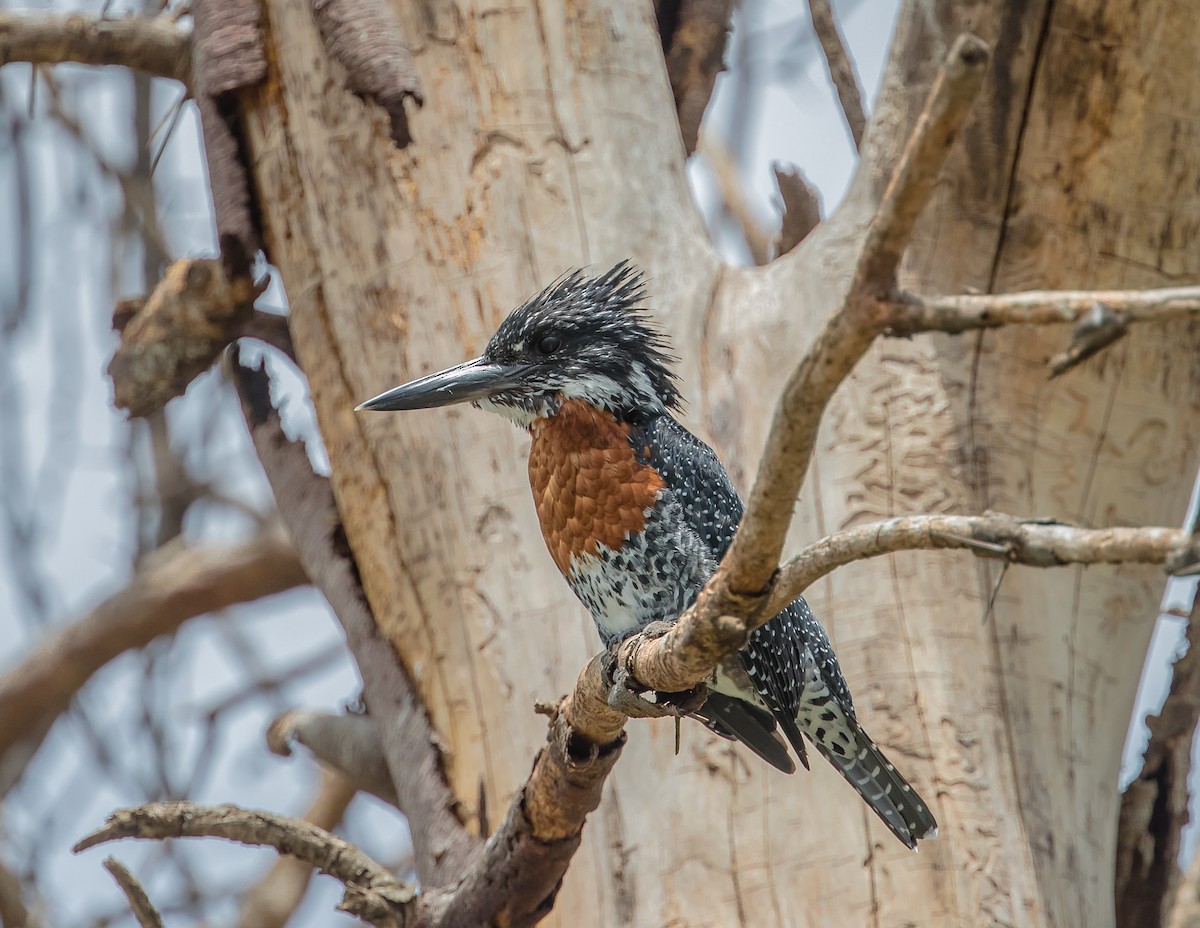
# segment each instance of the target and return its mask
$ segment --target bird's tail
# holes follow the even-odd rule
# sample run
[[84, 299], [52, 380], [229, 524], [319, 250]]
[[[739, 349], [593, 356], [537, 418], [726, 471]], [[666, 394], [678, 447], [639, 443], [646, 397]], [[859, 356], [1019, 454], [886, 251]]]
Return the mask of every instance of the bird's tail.
[[917, 839], [937, 837], [938, 826], [928, 807], [853, 718], [848, 717], [838, 709], [834, 721], [801, 722], [803, 730], [816, 747], [840, 772], [895, 835], [911, 849], [916, 849]]

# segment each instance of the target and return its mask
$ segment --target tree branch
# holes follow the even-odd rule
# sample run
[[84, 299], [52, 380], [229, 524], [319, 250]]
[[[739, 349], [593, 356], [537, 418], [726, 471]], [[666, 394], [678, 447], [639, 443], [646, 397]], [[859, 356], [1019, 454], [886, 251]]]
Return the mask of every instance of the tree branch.
[[658, 4], [659, 29], [685, 151], [690, 156], [697, 147], [702, 118], [711, 97], [716, 78], [724, 66], [723, 58], [727, 41], [733, 4], [732, 0], [665, 0]]
[[1076, 563], [1089, 564], [1143, 563], [1164, 565], [1168, 572], [1185, 571], [1200, 561], [1200, 539], [1181, 529], [1151, 527], [1088, 529], [1063, 524], [1019, 519], [996, 512], [978, 516], [917, 515], [890, 519], [838, 532], [808, 546], [781, 568], [762, 613], [768, 617], [776, 615], [817, 580], [854, 561], [907, 550], [966, 549], [980, 557], [997, 558], [1013, 563], [1046, 568]]
[[[246, 893], [238, 921], [238, 928], [284, 928], [301, 904], [311, 881], [312, 868], [296, 858], [281, 856], [259, 882]], [[317, 792], [303, 818], [307, 823], [329, 832], [338, 826], [357, 791], [339, 773], [324, 772]]]
[[251, 436], [301, 561], [340, 621], [363, 678], [365, 699], [369, 712], [388, 723], [381, 727], [383, 746], [399, 806], [410, 821], [418, 876], [424, 886], [450, 885], [459, 879], [477, 855], [480, 843], [463, 826], [457, 801], [445, 778], [439, 741], [418, 692], [387, 640], [382, 637], [367, 603], [328, 480], [314, 474], [303, 445], [289, 441], [270, 401], [267, 373], [241, 365], [234, 350], [229, 359]]
[[864, 238], [848, 292], [786, 384], [772, 422], [767, 444], [741, 525], [710, 588], [761, 596], [777, 567], [796, 498], [805, 475], [823, 412], [832, 394], [889, 323], [887, 308], [895, 301], [897, 265], [918, 216], [930, 196], [951, 143], [981, 85], [988, 58], [988, 47], [974, 36], [962, 35], [956, 40], [931, 89], [923, 110]]
[[103, 866], [112, 876], [127, 897], [134, 915], [141, 928], [164, 928], [161, 916], [151, 901], [143, 886], [124, 864], [110, 856], [104, 861]]
[[[271, 529], [246, 542], [226, 548], [193, 548], [179, 540], [147, 558], [127, 587], [107, 599], [87, 615], [52, 634], [32, 653], [0, 679], [0, 758], [33, 733], [39, 736], [97, 670], [126, 650], [142, 647], [157, 636], [173, 631], [189, 619], [303, 585], [309, 582], [290, 543], [278, 529]], [[0, 785], [9, 786], [15, 777], [5, 770]]]
[[191, 34], [166, 16], [112, 19], [76, 13], [66, 15], [0, 11], [0, 66], [12, 62], [47, 64], [70, 62], [91, 65], [115, 65], [128, 67], [155, 76], [167, 77], [188, 84], [191, 76]]
[[274, 719], [267, 730], [268, 747], [280, 756], [291, 756], [293, 742], [303, 745], [325, 766], [337, 772], [356, 787], [399, 809], [399, 802], [384, 753], [381, 735], [377, 721], [369, 715], [345, 715], [305, 710], [292, 710]]
[[935, 331], [957, 334], [968, 331], [1017, 324], [1047, 325], [1078, 322], [1098, 304], [1128, 316], [1128, 322], [1157, 322], [1196, 317], [1200, 312], [1200, 286], [1144, 290], [1054, 291], [1029, 291], [1020, 293], [947, 296], [927, 296], [905, 293], [886, 334], [900, 336], [909, 336], [920, 332]]
[[[183, 394], [194, 378], [208, 369], [223, 349], [255, 322], [253, 303], [265, 287], [246, 276], [228, 277], [222, 261], [214, 259], [187, 259], [173, 262], [148, 298], [121, 301], [114, 312], [114, 325], [122, 339], [106, 370], [113, 382], [115, 405], [136, 417], [145, 417], [162, 408], [170, 399]], [[266, 329], [265, 320], [259, 320], [259, 329]]]
[[807, 0], [814, 31], [823, 51], [829, 73], [837, 93], [841, 108], [856, 148], [861, 149], [867, 121], [862, 102], [861, 93], [851, 60], [846, 49], [829, 0]]
[[393, 876], [381, 866], [351, 844], [309, 823], [260, 811], [245, 810], [231, 805], [205, 807], [186, 802], [161, 802], [115, 811], [104, 827], [80, 840], [71, 850], [77, 853], [110, 841], [125, 838], [156, 839], [187, 837], [216, 837], [251, 846], [268, 846], [305, 862], [346, 884], [346, 894], [341, 908], [381, 928], [393, 928], [416, 923], [417, 906], [409, 906], [416, 896], [415, 890]]

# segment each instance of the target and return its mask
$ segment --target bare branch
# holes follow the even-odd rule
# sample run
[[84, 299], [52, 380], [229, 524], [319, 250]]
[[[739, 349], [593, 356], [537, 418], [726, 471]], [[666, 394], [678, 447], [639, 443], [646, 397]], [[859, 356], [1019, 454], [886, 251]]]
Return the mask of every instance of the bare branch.
[[821, 202], [819, 192], [807, 180], [798, 167], [777, 162], [772, 166], [783, 207], [780, 229], [772, 245], [772, 251], [775, 257], [788, 253], [821, 223]]
[[709, 588], [757, 595], [764, 591], [777, 566], [799, 488], [803, 482], [821, 418], [830, 397], [888, 323], [887, 309], [895, 295], [897, 266], [917, 218], [929, 198], [952, 141], [982, 83], [988, 57], [988, 47], [974, 36], [962, 35], [955, 42], [932, 87], [924, 107], [864, 239], [854, 275], [842, 306], [832, 315], [788, 381], [775, 413], [764, 454], [747, 506], [747, 510], [730, 549]]
[[10, 62], [49, 64], [69, 62], [91, 65], [117, 65], [186, 83], [191, 80], [191, 34], [166, 16], [121, 18], [117, 19], [74, 13], [66, 15], [0, 11], [0, 66]]
[[110, 856], [104, 861], [103, 866], [113, 877], [128, 899], [132, 910], [141, 928], [164, 928], [161, 916], [151, 901], [146, 891], [142, 885], [123, 863]]
[[124, 838], [157, 839], [188, 837], [216, 837], [251, 846], [269, 846], [307, 863], [346, 884], [347, 894], [342, 907], [374, 924], [391, 928], [417, 922], [404, 917], [406, 913], [416, 914], [417, 907], [408, 905], [417, 897], [415, 890], [395, 877], [353, 845], [309, 823], [262, 811], [246, 810], [230, 805], [207, 807], [185, 802], [162, 802], [118, 811], [111, 815], [104, 827], [80, 840], [71, 850], [78, 853], [107, 842]]
[[33, 920], [23, 898], [21, 880], [0, 859], [0, 925], [4, 928], [29, 928], [36, 924]]
[[[262, 879], [246, 893], [238, 923], [238, 928], [284, 928], [300, 905], [311, 881], [312, 867], [292, 857], [281, 856]], [[330, 832], [338, 826], [356, 793], [356, 789], [337, 773], [325, 772], [318, 791], [302, 819], [308, 823]]]
[[173, 262], [146, 301], [121, 301], [113, 318], [121, 333], [121, 342], [107, 368], [114, 385], [114, 403], [137, 417], [144, 417], [162, 408], [170, 399], [182, 394], [197, 375], [208, 369], [224, 347], [240, 333], [253, 316], [253, 303], [263, 288], [244, 276], [229, 280], [220, 261], [209, 259], [190, 259]]
[[376, 720], [368, 715], [341, 715], [325, 712], [302, 710], [292, 710], [274, 719], [267, 730], [268, 745], [273, 752], [282, 756], [290, 756], [294, 742], [309, 749], [318, 761], [337, 772], [357, 788], [368, 792], [393, 806], [400, 807], [384, 753], [381, 735]]
[[[269, 530], [242, 544], [224, 548], [192, 548], [181, 540], [148, 557], [127, 587], [106, 600], [87, 615], [49, 636], [31, 655], [0, 678], [0, 759], [28, 735], [40, 735], [97, 670], [126, 650], [141, 647], [158, 636], [172, 631], [191, 618], [287, 590], [308, 582], [294, 549], [279, 530]], [[11, 785], [14, 776], [4, 775], [2, 785]]]
[[852, 62], [847, 51], [829, 0], [807, 0], [814, 30], [823, 51], [829, 73], [837, 93], [840, 104], [856, 148], [861, 149], [867, 121], [861, 97], [861, 92]]
[[699, 151], [708, 161], [726, 207], [739, 224], [753, 261], [757, 265], [764, 265], [770, 260], [771, 238], [754, 215], [744, 192], [734, 161], [721, 141], [711, 136], [705, 136], [700, 140]]
[[1142, 563], [1163, 564], [1169, 573], [1200, 561], [1200, 540], [1184, 530], [1154, 527], [1090, 529], [990, 513], [979, 516], [919, 515], [886, 520], [836, 533], [808, 546], [781, 568], [762, 613], [767, 616], [776, 615], [815, 581], [854, 561], [907, 550], [966, 549], [980, 557], [997, 558], [1013, 563], [1046, 568], [1076, 563], [1087, 564]]
[[380, 731], [399, 806], [409, 819], [414, 842], [418, 875], [424, 885], [448, 885], [460, 878], [477, 853], [480, 842], [464, 829], [458, 803], [445, 778], [439, 742], [417, 690], [391, 647], [378, 630], [363, 592], [328, 480], [314, 474], [303, 446], [288, 439], [270, 402], [269, 381], [265, 372], [241, 366], [234, 351], [229, 358], [252, 439], [298, 552], [315, 585], [322, 591], [346, 632], [347, 640], [362, 674], [368, 711], [388, 723]]
[[1148, 720], [1150, 735], [1141, 772], [1122, 795], [1118, 827], [1115, 897], [1118, 924], [1162, 928], [1171, 916], [1180, 875], [1178, 866], [1183, 828], [1189, 821], [1189, 776], [1193, 748], [1200, 712], [1200, 596], [1194, 596], [1186, 633], [1187, 651], [1174, 662], [1171, 686], [1160, 713]]
[[931, 297], [904, 293], [901, 306], [886, 334], [905, 336], [926, 331], [937, 331], [955, 334], [973, 330], [1016, 324], [1046, 325], [1078, 322], [1098, 304], [1126, 315], [1130, 323], [1195, 318], [1200, 312], [1200, 286], [1144, 290], [1058, 291], [1032, 291], [1008, 294], [987, 294]]
[[697, 148], [701, 122], [711, 96], [716, 79], [722, 69], [733, 4], [732, 0], [670, 0], [659, 4], [658, 15], [665, 58], [685, 150], [689, 156]]

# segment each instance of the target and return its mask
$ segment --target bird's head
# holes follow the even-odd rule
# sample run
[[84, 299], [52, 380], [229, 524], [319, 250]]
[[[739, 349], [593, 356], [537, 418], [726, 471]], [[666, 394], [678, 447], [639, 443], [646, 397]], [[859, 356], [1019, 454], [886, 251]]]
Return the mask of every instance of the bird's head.
[[502, 415], [525, 427], [537, 419], [554, 414], [565, 399], [579, 399], [612, 413], [618, 418], [629, 422], [678, 408], [680, 400], [665, 339], [647, 320], [645, 310], [637, 305], [643, 296], [642, 276], [626, 261], [598, 277], [586, 277], [580, 270], [569, 274], [511, 312], [491, 338], [482, 356], [397, 387], [363, 403], [358, 409], [381, 410], [411, 410], [467, 402]]

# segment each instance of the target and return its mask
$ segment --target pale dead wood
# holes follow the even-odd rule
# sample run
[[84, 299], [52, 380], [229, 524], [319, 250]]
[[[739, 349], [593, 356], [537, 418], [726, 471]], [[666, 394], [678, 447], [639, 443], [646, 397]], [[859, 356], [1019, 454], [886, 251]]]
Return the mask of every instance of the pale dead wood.
[[1118, 828], [1115, 886], [1117, 924], [1159, 928], [1171, 920], [1181, 876], [1178, 863], [1182, 844], [1182, 833], [1189, 820], [1189, 780], [1192, 752], [1200, 711], [1200, 597], [1194, 597], [1186, 633], [1187, 651], [1173, 663], [1171, 684], [1161, 712], [1147, 720], [1150, 734], [1140, 773], [1122, 795]]
[[262, 811], [247, 810], [231, 805], [208, 807], [182, 801], [153, 803], [114, 812], [103, 827], [77, 842], [71, 850], [77, 853], [114, 840], [129, 838], [157, 840], [186, 837], [216, 837], [251, 846], [268, 846], [304, 862], [346, 884], [347, 893], [341, 907], [373, 924], [388, 928], [417, 923], [417, 906], [408, 905], [416, 898], [416, 891], [348, 842], [309, 823]]
[[761, 595], [776, 569], [797, 496], [808, 468], [821, 418], [830, 397], [888, 323], [887, 307], [895, 298], [897, 265], [919, 214], [929, 198], [951, 144], [983, 80], [989, 54], [987, 46], [975, 36], [961, 35], [955, 42], [931, 88], [924, 107], [864, 238], [848, 292], [788, 381], [775, 411], [766, 446], [740, 527], [710, 587]]
[[292, 710], [274, 719], [267, 730], [268, 747], [276, 754], [290, 757], [293, 743], [307, 748], [322, 764], [338, 773], [357, 788], [369, 793], [398, 808], [399, 802], [384, 753], [382, 738], [377, 721], [369, 715], [342, 715], [326, 712], [306, 710]]
[[807, 0], [814, 31], [822, 49], [829, 73], [837, 94], [842, 111], [856, 148], [861, 149], [867, 121], [863, 105], [861, 92], [851, 59], [846, 48], [829, 0]]
[[308, 580], [294, 549], [280, 530], [272, 528], [241, 544], [220, 548], [195, 548], [180, 540], [149, 556], [127, 586], [80, 618], [47, 637], [32, 654], [0, 678], [0, 758], [31, 733], [44, 733], [44, 727], [68, 706], [72, 698], [95, 672], [123, 652], [140, 647], [159, 636], [173, 631], [189, 619], [304, 585]]
[[1171, 909], [1166, 922], [1167, 928], [1200, 928], [1200, 855], [1196, 855], [1186, 870], [1178, 875], [1178, 888], [1174, 895]]
[[929, 296], [905, 293], [902, 298], [902, 306], [892, 321], [888, 334], [909, 335], [926, 331], [957, 333], [1016, 324], [1029, 325], [1048, 325], [1078, 322], [1098, 305], [1126, 314], [1129, 322], [1163, 322], [1195, 317], [1200, 311], [1200, 286], [1185, 286], [1168, 288], [1137, 290], [1095, 290], [1035, 291], [1001, 294], [978, 294], [951, 296]]
[[[312, 867], [294, 857], [281, 856], [259, 882], [254, 885], [245, 895], [238, 921], [239, 928], [284, 928], [302, 903], [312, 878]], [[320, 829], [331, 831], [338, 826], [357, 791], [344, 777], [337, 773], [325, 772], [313, 800], [303, 816], [303, 820]]]
[[965, 549], [979, 557], [998, 558], [1013, 563], [1045, 568], [1075, 564], [1103, 564], [1136, 563], [1163, 564], [1169, 572], [1186, 569], [1200, 560], [1200, 541], [1185, 530], [1155, 527], [1089, 529], [1034, 520], [1024, 520], [994, 512], [978, 516], [923, 515], [895, 518], [832, 534], [810, 545], [782, 566], [763, 611], [769, 617], [778, 613], [816, 581], [852, 561], [908, 550]]
[[144, 887], [124, 864], [110, 856], [102, 863], [129, 900], [131, 909], [141, 928], [163, 928], [162, 917], [150, 899]]
[[[254, 321], [253, 303], [264, 288], [246, 276], [229, 278], [221, 261], [213, 259], [187, 259], [173, 262], [147, 299], [121, 301], [114, 312], [114, 326], [121, 334], [120, 344], [106, 369], [113, 383], [115, 405], [136, 417], [145, 417], [162, 408], [171, 399], [183, 393], [195, 377], [209, 368], [222, 350]], [[254, 336], [262, 338], [270, 333], [263, 320]]]
[[235, 351], [229, 359], [251, 436], [300, 559], [346, 631], [347, 641], [362, 675], [368, 711], [389, 722], [380, 733], [398, 805], [410, 821], [418, 875], [424, 885], [447, 885], [458, 879], [476, 856], [480, 842], [465, 829], [460, 808], [447, 783], [439, 736], [435, 731], [417, 691], [389, 643], [381, 635], [361, 588], [357, 567], [345, 539], [339, 513], [328, 480], [314, 474], [303, 445], [289, 440], [270, 401], [268, 377], [264, 371], [240, 365]]
[[126, 67], [156, 76], [166, 77], [188, 84], [191, 76], [191, 33], [166, 16], [111, 18], [75, 13], [60, 15], [31, 12], [0, 11], [0, 66], [12, 62], [47, 64], [70, 62], [96, 66], [114, 65]]

